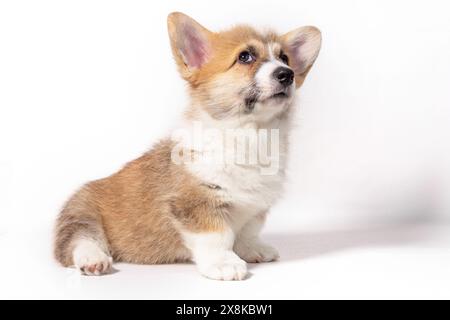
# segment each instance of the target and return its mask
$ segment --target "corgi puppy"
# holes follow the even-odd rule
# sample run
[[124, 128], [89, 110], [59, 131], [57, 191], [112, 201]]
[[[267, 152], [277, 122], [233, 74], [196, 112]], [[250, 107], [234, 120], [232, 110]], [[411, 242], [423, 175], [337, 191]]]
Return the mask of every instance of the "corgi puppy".
[[[202, 275], [210, 279], [225, 280], [243, 280], [247, 273], [246, 263], [268, 262], [277, 260], [279, 256], [275, 249], [261, 241], [258, 235], [273, 204], [280, 196], [284, 179], [290, 116], [296, 91], [303, 83], [320, 50], [322, 33], [315, 27], [301, 27], [282, 35], [271, 32], [261, 33], [250, 27], [241, 25], [222, 32], [212, 32], [181, 12], [168, 15], [168, 30], [173, 55], [181, 76], [188, 84], [190, 99], [176, 134], [162, 140], [143, 156], [129, 163], [118, 172], [106, 178], [87, 183], [68, 200], [57, 219], [54, 250], [56, 258], [63, 266], [74, 266], [86, 275], [101, 275], [111, 270], [113, 260], [141, 264], [157, 264], [193, 261]], [[199, 128], [215, 132], [197, 144], [188, 135]], [[203, 155], [226, 154], [229, 161], [216, 161]], [[272, 150], [268, 161], [261, 161], [265, 154], [263, 148]], [[262, 142], [263, 149], [250, 141]]]

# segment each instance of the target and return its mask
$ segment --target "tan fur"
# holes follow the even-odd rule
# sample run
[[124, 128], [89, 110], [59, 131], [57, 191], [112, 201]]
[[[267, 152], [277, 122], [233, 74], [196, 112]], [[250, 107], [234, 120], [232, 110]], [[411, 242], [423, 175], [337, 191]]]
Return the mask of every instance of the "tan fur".
[[228, 204], [215, 195], [216, 191], [193, 177], [181, 167], [171, 162], [172, 143], [164, 141], [154, 146], [153, 150], [126, 165], [121, 171], [107, 178], [91, 182], [85, 186], [70, 199], [62, 211], [57, 223], [55, 255], [63, 265], [68, 266], [74, 264], [71, 259], [72, 241], [77, 236], [92, 236], [102, 239], [102, 229], [106, 235], [109, 250], [115, 260], [144, 264], [167, 263], [188, 260], [190, 256], [182, 242], [173, 220], [187, 230], [201, 232], [221, 230]]

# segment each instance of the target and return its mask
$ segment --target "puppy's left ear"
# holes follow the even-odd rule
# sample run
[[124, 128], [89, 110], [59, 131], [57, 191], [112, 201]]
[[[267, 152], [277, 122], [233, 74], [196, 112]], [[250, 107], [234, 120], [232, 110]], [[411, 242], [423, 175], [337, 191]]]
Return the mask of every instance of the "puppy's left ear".
[[321, 31], [315, 27], [309, 26], [301, 27], [289, 32], [282, 36], [282, 40], [287, 51], [287, 53], [291, 61], [291, 64], [295, 73], [296, 84], [297, 88], [301, 86], [307, 74], [318, 56], [321, 46]]

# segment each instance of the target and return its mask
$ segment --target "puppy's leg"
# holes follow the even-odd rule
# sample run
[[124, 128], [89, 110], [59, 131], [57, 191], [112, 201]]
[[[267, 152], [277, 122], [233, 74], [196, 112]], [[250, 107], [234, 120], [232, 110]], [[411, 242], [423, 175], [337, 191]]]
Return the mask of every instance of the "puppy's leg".
[[74, 266], [84, 274], [89, 275], [98, 275], [108, 273], [111, 269], [112, 263], [112, 259], [109, 253], [107, 241], [102, 224], [102, 220], [95, 207], [93, 199], [94, 196], [86, 186], [73, 196], [64, 207], [57, 220], [55, 236], [55, 256], [60, 263], [65, 266]]
[[262, 242], [259, 238], [259, 234], [265, 222], [266, 216], [265, 213], [256, 216], [247, 223], [240, 231], [234, 244], [234, 250], [244, 261], [251, 263], [268, 262], [277, 260], [279, 257], [278, 251], [274, 248]]
[[247, 273], [246, 263], [235, 254], [232, 250], [235, 236], [231, 228], [228, 227], [221, 231], [209, 232], [183, 232], [183, 237], [185, 240], [185, 245], [191, 250], [193, 259], [197, 266], [201, 274], [208, 278], [218, 280], [243, 280]]

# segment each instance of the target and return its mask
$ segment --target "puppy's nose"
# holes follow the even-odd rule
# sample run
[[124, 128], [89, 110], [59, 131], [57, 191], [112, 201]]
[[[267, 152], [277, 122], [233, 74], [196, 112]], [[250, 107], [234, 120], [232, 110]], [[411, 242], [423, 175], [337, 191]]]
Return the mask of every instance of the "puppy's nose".
[[293, 83], [294, 76], [294, 72], [290, 69], [285, 67], [278, 67], [273, 73], [273, 77], [281, 84], [286, 87], [287, 87]]

